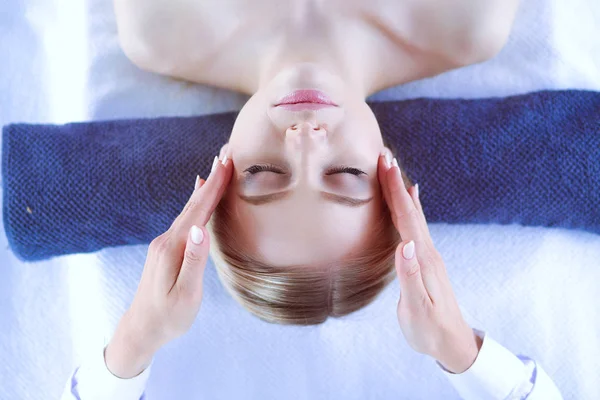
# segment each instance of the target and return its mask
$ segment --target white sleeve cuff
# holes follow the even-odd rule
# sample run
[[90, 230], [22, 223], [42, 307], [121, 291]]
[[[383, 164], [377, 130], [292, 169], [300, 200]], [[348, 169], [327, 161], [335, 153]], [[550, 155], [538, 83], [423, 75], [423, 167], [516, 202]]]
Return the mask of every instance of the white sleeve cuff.
[[451, 373], [438, 363], [447, 377], [463, 399], [495, 399], [502, 400], [507, 398], [515, 388], [523, 382], [529, 380], [526, 366], [518, 357], [490, 338], [483, 331], [473, 330], [482, 340], [482, 346], [473, 365], [467, 370], [459, 375]]
[[104, 348], [94, 353], [94, 356], [82, 364], [75, 376], [76, 385], [73, 389], [79, 395], [79, 399], [84, 400], [139, 400], [142, 396], [144, 392], [146, 384], [150, 374], [150, 366], [137, 376], [129, 379], [122, 379], [112, 374], [106, 365], [104, 355]]

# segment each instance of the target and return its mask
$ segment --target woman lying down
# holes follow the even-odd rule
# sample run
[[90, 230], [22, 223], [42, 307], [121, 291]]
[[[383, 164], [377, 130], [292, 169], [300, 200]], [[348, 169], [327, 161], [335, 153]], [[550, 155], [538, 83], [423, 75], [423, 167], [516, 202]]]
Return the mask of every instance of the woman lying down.
[[69, 382], [63, 399], [139, 399], [143, 394], [153, 356], [160, 347], [188, 331], [201, 305], [203, 272], [210, 250], [223, 286], [247, 310], [268, 323], [308, 325], [324, 323], [329, 317], [341, 317], [368, 305], [395, 278], [401, 283], [401, 297], [396, 310], [403, 335], [413, 349], [433, 358], [464, 399], [558, 399], [562, 397], [542, 368], [531, 359], [515, 356], [491, 338], [467, 325], [457, 304], [442, 257], [433, 246], [417, 190], [403, 174], [391, 150], [385, 147], [377, 122], [364, 99], [380, 90], [493, 58], [508, 38], [518, 1], [427, 0], [327, 1], [237, 0], [232, 2], [172, 0], [115, 0], [120, 41], [126, 55], [142, 69], [252, 95], [239, 114], [229, 138], [206, 181], [198, 179], [189, 202], [167, 232], [152, 241], [136, 296], [102, 355], [79, 368]]

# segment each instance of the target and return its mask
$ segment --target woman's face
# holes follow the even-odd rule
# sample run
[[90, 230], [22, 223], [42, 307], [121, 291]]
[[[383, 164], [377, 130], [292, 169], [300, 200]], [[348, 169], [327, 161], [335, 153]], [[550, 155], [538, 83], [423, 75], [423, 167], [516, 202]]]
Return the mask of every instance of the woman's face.
[[[235, 170], [232, 181], [226, 195], [226, 201], [236, 225], [236, 230], [245, 248], [266, 263], [277, 266], [326, 264], [360, 252], [369, 244], [371, 228], [381, 216], [382, 202], [377, 177], [377, 164], [379, 155], [384, 148], [380, 131], [375, 117], [361, 96], [351, 92], [340, 78], [311, 64], [303, 64], [285, 70], [279, 74], [245, 104], [236, 121], [226, 150], [234, 162]], [[293, 106], [278, 105], [284, 97], [300, 89], [317, 89], [328, 97], [335, 105], [312, 105], [304, 103]], [[288, 99], [284, 101], [305, 102], [305, 98]]]

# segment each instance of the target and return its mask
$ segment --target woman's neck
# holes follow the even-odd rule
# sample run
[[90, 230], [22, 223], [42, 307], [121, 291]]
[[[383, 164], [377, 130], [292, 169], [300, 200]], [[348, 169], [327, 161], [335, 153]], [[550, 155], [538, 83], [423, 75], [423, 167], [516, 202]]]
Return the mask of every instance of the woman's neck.
[[373, 83], [369, 78], [368, 65], [363, 58], [352, 52], [352, 33], [345, 34], [344, 29], [350, 25], [340, 17], [324, 16], [323, 12], [315, 2], [299, 2], [301, 8], [290, 22], [264, 49], [263, 53], [257, 56], [258, 64], [257, 68], [258, 76], [252, 78], [251, 87], [255, 88], [255, 92], [264, 87], [278, 74], [283, 70], [299, 64], [308, 63], [317, 65], [340, 77], [347, 86], [347, 90], [367, 98]]

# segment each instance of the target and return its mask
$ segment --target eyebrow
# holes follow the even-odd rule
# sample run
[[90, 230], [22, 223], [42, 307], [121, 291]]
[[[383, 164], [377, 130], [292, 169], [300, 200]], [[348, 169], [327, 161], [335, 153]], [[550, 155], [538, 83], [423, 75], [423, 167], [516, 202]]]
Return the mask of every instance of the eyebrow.
[[[365, 199], [361, 199], [325, 192], [320, 192], [324, 199], [331, 202], [349, 207], [360, 207], [370, 202], [374, 198], [372, 197]], [[239, 198], [248, 203], [254, 205], [262, 205], [282, 200], [290, 196], [292, 192], [290, 191], [284, 191], [265, 195], [249, 196], [239, 195]]]

